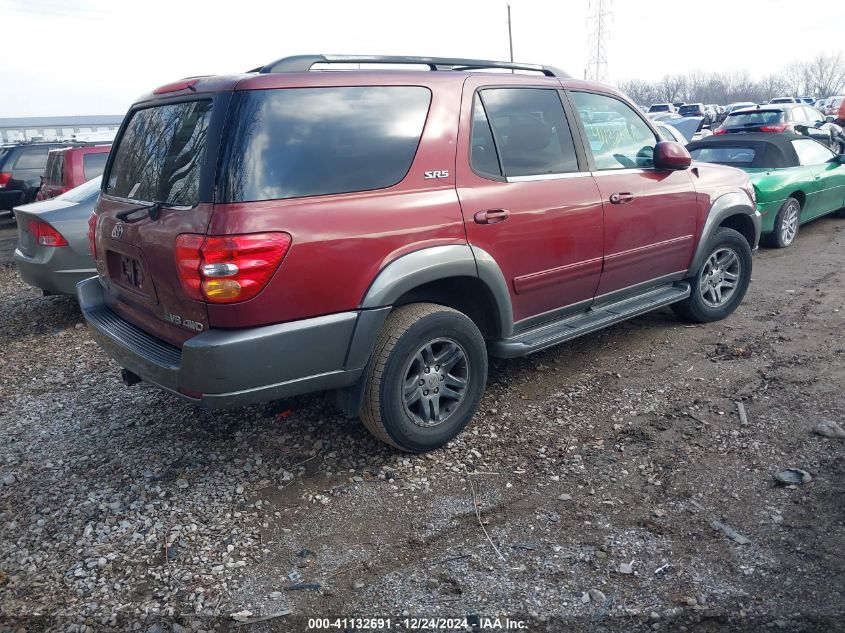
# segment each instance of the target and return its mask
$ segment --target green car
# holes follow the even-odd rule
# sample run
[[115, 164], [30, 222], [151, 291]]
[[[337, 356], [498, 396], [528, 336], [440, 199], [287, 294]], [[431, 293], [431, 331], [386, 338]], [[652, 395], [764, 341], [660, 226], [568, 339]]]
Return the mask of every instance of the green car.
[[783, 248], [789, 246], [796, 239], [800, 224], [837, 211], [842, 215], [845, 204], [845, 155], [836, 155], [827, 146], [801, 135], [777, 133], [734, 133], [712, 136], [686, 145], [694, 160], [738, 167], [748, 173], [756, 192], [758, 209], [762, 216], [763, 241], [768, 245]]

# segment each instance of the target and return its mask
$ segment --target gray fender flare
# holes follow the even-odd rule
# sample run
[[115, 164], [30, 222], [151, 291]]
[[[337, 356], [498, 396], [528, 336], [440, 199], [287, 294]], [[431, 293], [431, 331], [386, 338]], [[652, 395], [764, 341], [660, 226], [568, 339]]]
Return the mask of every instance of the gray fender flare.
[[360, 303], [360, 316], [345, 365], [349, 368], [362, 366], [368, 358], [374, 341], [392, 306], [401, 296], [419, 286], [436, 281], [456, 277], [472, 277], [481, 280], [490, 292], [499, 311], [500, 337], [507, 337], [513, 332], [513, 313], [510, 297], [504, 276], [493, 258], [482, 249], [463, 244], [430, 247], [401, 256], [384, 267], [375, 278]]
[[[360, 303], [359, 315], [346, 357], [345, 368], [349, 370], [364, 368], [369, 361], [376, 339], [396, 300], [410, 290], [430, 282], [456, 277], [473, 277], [481, 280], [490, 292], [499, 311], [500, 336], [504, 338], [513, 333], [513, 310], [505, 277], [493, 258], [485, 250], [465, 244], [430, 247], [401, 256], [384, 267], [375, 278]], [[365, 373], [354, 386], [338, 392], [338, 405], [350, 416], [357, 416], [363, 401], [366, 378]]]
[[740, 214], [749, 216], [754, 226], [755, 236], [751, 245], [752, 250], [756, 249], [760, 237], [761, 227], [761, 218], [759, 213], [751, 202], [748, 196], [742, 192], [735, 191], [720, 195], [711, 205], [686, 276], [694, 276], [701, 265], [703, 258], [707, 255], [706, 250], [710, 238], [723, 221], [730, 216]]

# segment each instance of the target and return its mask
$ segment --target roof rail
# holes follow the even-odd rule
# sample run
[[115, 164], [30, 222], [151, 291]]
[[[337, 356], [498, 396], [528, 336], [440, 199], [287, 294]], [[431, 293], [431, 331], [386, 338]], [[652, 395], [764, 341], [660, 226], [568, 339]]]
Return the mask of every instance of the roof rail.
[[465, 71], [469, 70], [490, 69], [518, 70], [538, 72], [549, 77], [569, 78], [568, 74], [554, 67], [530, 64], [485, 60], [454, 58], [401, 56], [357, 55], [299, 55], [279, 59], [264, 66], [248, 71], [263, 74], [286, 72], [298, 72], [309, 71], [313, 65], [320, 63], [332, 64], [357, 63], [403, 65], [427, 65], [431, 71], [448, 70]]

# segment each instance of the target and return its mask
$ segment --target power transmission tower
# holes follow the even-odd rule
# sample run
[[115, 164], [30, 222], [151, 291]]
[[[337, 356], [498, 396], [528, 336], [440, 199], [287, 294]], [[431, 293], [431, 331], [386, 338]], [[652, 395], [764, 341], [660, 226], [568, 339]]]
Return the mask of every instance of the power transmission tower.
[[591, 13], [587, 20], [587, 24], [591, 31], [589, 40], [590, 56], [588, 66], [585, 70], [585, 78], [602, 83], [606, 83], [608, 78], [607, 41], [611, 21], [613, 13], [609, 10], [613, 0], [588, 0], [588, 7]]

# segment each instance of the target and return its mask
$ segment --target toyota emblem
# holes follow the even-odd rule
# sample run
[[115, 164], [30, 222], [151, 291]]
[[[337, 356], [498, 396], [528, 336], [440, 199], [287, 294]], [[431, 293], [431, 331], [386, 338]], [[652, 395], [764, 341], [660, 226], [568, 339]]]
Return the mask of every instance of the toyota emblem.
[[122, 239], [123, 231], [123, 224], [116, 224], [113, 228], [111, 232], [111, 237], [116, 240]]

